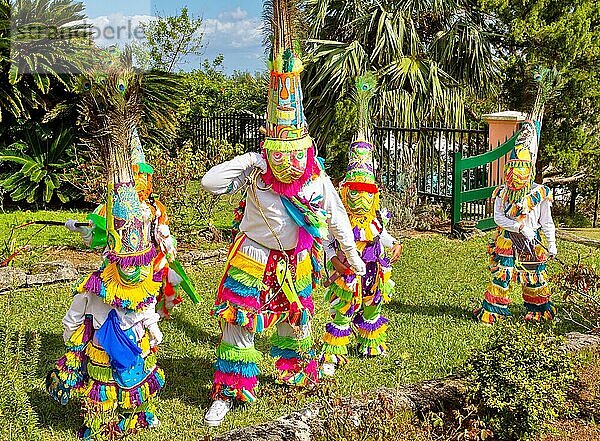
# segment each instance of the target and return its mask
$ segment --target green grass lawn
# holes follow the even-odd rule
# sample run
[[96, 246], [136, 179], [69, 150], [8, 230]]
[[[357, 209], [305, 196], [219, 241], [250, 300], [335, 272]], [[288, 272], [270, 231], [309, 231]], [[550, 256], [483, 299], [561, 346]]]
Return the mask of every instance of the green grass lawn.
[[[482, 293], [488, 280], [486, 248], [487, 238], [478, 238], [463, 242], [436, 236], [406, 240], [404, 254], [394, 268], [394, 278], [398, 286], [393, 301], [383, 309], [390, 321], [389, 340], [389, 356], [377, 359], [352, 358], [351, 364], [340, 371], [335, 380], [339, 394], [348, 395], [384, 386], [391, 387], [404, 383], [445, 376], [457, 371], [472, 349], [481, 347], [490, 330], [471, 319], [471, 310], [479, 305]], [[257, 338], [257, 347], [266, 354], [260, 366], [262, 372], [259, 400], [255, 405], [234, 409], [220, 429], [209, 429], [203, 426], [203, 414], [209, 404], [209, 393], [213, 371], [214, 352], [219, 336], [217, 322], [208, 315], [222, 271], [222, 264], [210, 264], [189, 268], [189, 273], [203, 299], [199, 305], [193, 305], [188, 298], [175, 314], [175, 319], [161, 324], [166, 338], [159, 351], [159, 362], [166, 372], [167, 383], [158, 400], [158, 414], [162, 424], [159, 429], [140, 434], [139, 440], [190, 440], [275, 418], [318, 398], [290, 392], [273, 383], [273, 360], [266, 356], [269, 347], [267, 335]], [[42, 354], [37, 365], [30, 367], [34, 378], [27, 392], [33, 409], [39, 418], [41, 435], [44, 440], [75, 440], [75, 433], [81, 422], [78, 405], [72, 402], [64, 409], [46, 395], [43, 385], [45, 373], [63, 353], [61, 318], [70, 305], [69, 285], [63, 284], [32, 289], [16, 290], [0, 296], [0, 328], [38, 333], [42, 341]], [[561, 257], [567, 261], [575, 260], [578, 252], [598, 269], [600, 265], [600, 251], [562, 241], [559, 245]], [[316, 293], [318, 311], [314, 324], [315, 336], [320, 340], [326, 318], [326, 308], [322, 306], [323, 292]], [[519, 320], [525, 312], [517, 300], [521, 294], [515, 289], [512, 295], [516, 302], [513, 311]], [[551, 264], [553, 272], [558, 269], [557, 264]], [[562, 321], [560, 327], [564, 329], [568, 326]], [[64, 212], [64, 219], [73, 215]]]

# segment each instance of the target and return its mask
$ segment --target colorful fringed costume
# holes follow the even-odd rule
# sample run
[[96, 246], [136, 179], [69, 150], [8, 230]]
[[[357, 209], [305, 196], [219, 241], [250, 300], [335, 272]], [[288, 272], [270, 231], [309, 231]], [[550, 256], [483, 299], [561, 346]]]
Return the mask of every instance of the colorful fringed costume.
[[134, 127], [139, 123], [140, 79], [133, 71], [130, 58], [125, 54], [118, 64], [113, 61], [106, 68], [106, 73], [89, 75], [95, 82], [89, 96], [83, 96], [79, 108], [83, 128], [91, 148], [95, 149], [104, 162], [108, 179], [108, 191], [105, 213], [106, 249], [101, 267], [75, 284], [73, 302], [63, 320], [65, 341], [67, 351], [47, 377], [47, 390], [63, 405], [71, 398], [81, 398], [84, 426], [79, 434], [83, 439], [109, 440], [123, 434], [158, 425], [152, 400], [164, 384], [164, 372], [157, 366], [155, 353], [163, 335], [158, 327], [159, 315], [155, 312], [156, 298], [162, 282], [155, 280], [154, 263], [159, 253], [151, 241], [153, 214], [150, 208], [140, 201], [131, 165], [131, 149]]
[[[266, 131], [262, 154], [248, 153], [212, 168], [203, 178], [202, 185], [213, 194], [231, 194], [246, 187], [246, 196], [237, 215], [239, 232], [230, 251], [213, 312], [221, 323], [222, 337], [217, 349], [217, 358], [212, 396], [214, 400], [254, 401], [258, 373], [257, 362], [262, 355], [254, 348], [254, 334], [275, 327], [270, 354], [277, 359], [278, 380], [289, 385], [310, 385], [317, 381], [318, 373], [311, 334], [310, 323], [314, 308], [312, 293], [320, 278], [323, 247], [322, 243], [329, 229], [358, 273], [365, 269], [357, 254], [348, 219], [337, 193], [315, 157], [315, 150], [307, 129], [303, 112], [300, 79], [303, 64], [294, 51], [286, 23], [281, 17], [292, 1], [273, 1], [274, 27], [283, 31], [275, 33], [269, 65], [271, 72], [268, 100]], [[206, 422], [211, 425], [208, 410]]]
[[551, 295], [546, 276], [546, 266], [548, 258], [557, 254], [554, 222], [551, 215], [552, 195], [548, 187], [534, 183], [535, 169], [544, 103], [548, 88], [544, 83], [556, 81], [556, 73], [547, 70], [535, 79], [541, 82], [535, 106], [532, 113], [533, 119], [524, 122], [510, 157], [505, 166], [505, 185], [501, 185], [493, 192], [494, 206], [494, 219], [498, 227], [495, 237], [489, 248], [490, 254], [490, 270], [492, 274], [492, 281], [486, 289], [481, 307], [474, 311], [475, 316], [484, 323], [491, 324], [498, 319], [510, 315], [508, 307], [511, 301], [509, 297], [509, 288], [511, 281], [523, 285], [522, 296], [527, 313], [524, 319], [531, 321], [552, 320], [555, 315], [555, 308], [550, 300]]
[[330, 237], [326, 245], [327, 268], [332, 275], [326, 297], [331, 309], [331, 320], [326, 326], [326, 331], [323, 337], [322, 357], [324, 362], [338, 366], [347, 363], [348, 346], [352, 332], [356, 335], [359, 353], [369, 357], [383, 354], [386, 349], [386, 332], [388, 320], [381, 314], [382, 305], [389, 301], [395, 285], [391, 278], [391, 264], [385, 249], [393, 247], [397, 241], [385, 230], [390, 217], [386, 210], [380, 210], [379, 190], [375, 180], [372, 144], [365, 140], [368, 136], [368, 102], [374, 92], [375, 80], [372, 74], [357, 78], [356, 100], [359, 111], [359, 126], [358, 135], [349, 150], [349, 162], [345, 178], [341, 185], [341, 199], [348, 213], [358, 251], [366, 265], [366, 275], [360, 276], [351, 273], [338, 274], [332, 263], [332, 259], [337, 258], [340, 262], [344, 262], [343, 256], [339, 254], [339, 243]]

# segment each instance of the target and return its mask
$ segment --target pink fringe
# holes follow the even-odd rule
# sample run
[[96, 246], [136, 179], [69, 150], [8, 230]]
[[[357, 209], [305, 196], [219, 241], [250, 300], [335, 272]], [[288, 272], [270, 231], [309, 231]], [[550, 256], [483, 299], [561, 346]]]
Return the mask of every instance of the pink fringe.
[[[307, 152], [307, 166], [303, 175], [297, 180], [289, 184], [283, 183], [277, 180], [273, 174], [273, 173], [267, 161], [267, 169], [266, 173], [262, 175], [262, 179], [266, 185], [270, 186], [275, 193], [289, 197], [296, 196], [300, 191], [304, 185], [313, 175], [317, 175], [320, 173], [320, 169], [315, 159], [314, 151], [314, 147], [310, 147]], [[266, 158], [266, 155], [263, 151], [263, 154]]]
[[146, 266], [150, 264], [157, 255], [157, 251], [153, 245], [147, 252], [141, 255], [129, 256], [121, 256], [111, 250], [105, 253], [105, 257], [112, 263], [118, 262], [120, 266], [124, 268], [134, 266]]
[[280, 358], [274, 363], [277, 370], [284, 371], [299, 372], [301, 369], [300, 364], [300, 360], [297, 358], [288, 359], [284, 358]]
[[251, 391], [257, 386], [258, 382], [257, 377], [244, 377], [239, 374], [228, 373], [224, 373], [220, 371], [215, 371], [214, 378], [214, 384], [220, 384], [225, 385], [233, 389], [243, 389]]
[[308, 310], [311, 314], [313, 314], [315, 309], [314, 304], [312, 297], [312, 296], [306, 297], [308, 298], [299, 297], [300, 301], [304, 308]]
[[254, 310], [258, 310], [260, 307], [259, 301], [253, 297], [248, 297], [240, 296], [235, 293], [227, 288], [223, 288], [219, 294], [218, 299], [218, 303], [224, 303], [226, 300], [238, 306]]

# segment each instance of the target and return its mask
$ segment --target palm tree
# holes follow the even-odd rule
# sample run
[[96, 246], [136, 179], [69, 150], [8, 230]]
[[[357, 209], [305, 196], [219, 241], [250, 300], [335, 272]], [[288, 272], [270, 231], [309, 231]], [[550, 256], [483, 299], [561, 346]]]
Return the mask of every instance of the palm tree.
[[413, 125], [420, 121], [443, 120], [447, 123], [459, 126], [465, 123], [466, 97], [486, 95], [497, 83], [498, 71], [486, 30], [485, 16], [477, 9], [477, 0], [405, 0], [305, 0], [305, 10], [308, 26], [308, 45], [309, 59], [304, 79], [307, 98], [308, 120], [318, 126], [322, 142], [328, 139], [335, 114], [335, 104], [349, 95], [353, 78], [367, 71], [374, 71], [379, 78], [380, 89], [373, 102], [374, 116], [380, 120], [392, 120], [400, 124]]
[[81, 72], [90, 63], [91, 27], [83, 23], [84, 16], [84, 4], [70, 0], [0, 0], [0, 120], [7, 126], [6, 118], [17, 119], [27, 119], [38, 109], [45, 109], [52, 104], [51, 94], [56, 88], [61, 92], [69, 88], [72, 73]]

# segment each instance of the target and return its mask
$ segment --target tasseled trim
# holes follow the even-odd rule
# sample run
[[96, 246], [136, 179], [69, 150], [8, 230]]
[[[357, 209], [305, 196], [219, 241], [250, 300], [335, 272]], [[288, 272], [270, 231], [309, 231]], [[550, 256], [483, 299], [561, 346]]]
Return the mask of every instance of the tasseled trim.
[[222, 341], [217, 348], [217, 360], [215, 364], [215, 371], [213, 388], [211, 394], [213, 399], [221, 398], [224, 399], [235, 399], [250, 403], [255, 401], [254, 390], [258, 383], [257, 377], [259, 370], [256, 363], [260, 360], [263, 355], [253, 347], [249, 348], [240, 348]]
[[260, 290], [252, 286], [248, 286], [243, 284], [229, 276], [227, 276], [223, 284], [224, 290], [228, 289], [236, 294], [240, 297], [256, 299], [257, 302], [260, 297]]
[[524, 219], [530, 211], [545, 200], [548, 200], [552, 201], [552, 193], [549, 187], [542, 185], [536, 187], [531, 190], [529, 194], [524, 197], [517, 203], [510, 202], [510, 193], [511, 191], [507, 186], [503, 185], [494, 190], [493, 197], [500, 197], [504, 204], [504, 211], [506, 215], [515, 219], [520, 220]]
[[86, 350], [86, 354], [90, 359], [94, 363], [98, 365], [110, 366], [110, 359], [107, 353], [102, 349], [96, 346], [92, 343], [87, 346]]
[[[339, 326], [329, 322], [326, 326], [326, 331], [323, 337], [324, 345], [327, 345], [327, 347], [345, 347], [349, 342], [350, 336], [352, 332], [349, 325], [345, 325], [345, 327], [341, 328]], [[339, 351], [334, 353], [340, 353]]]
[[225, 342], [221, 342], [217, 348], [217, 357], [221, 359], [234, 362], [257, 363], [262, 358], [262, 354], [257, 350], [253, 347], [249, 348], [239, 348], [233, 345], [229, 344]]
[[[234, 267], [243, 271], [250, 276], [253, 277], [255, 282], [247, 284], [251, 286], [255, 286], [254, 283], [259, 283], [255, 281], [262, 281], [264, 275], [265, 269], [265, 264], [262, 263], [253, 259], [239, 250], [237, 250], [231, 259], [229, 263], [230, 267]], [[240, 279], [235, 279], [237, 280], [243, 283]]]
[[112, 250], [107, 251], [103, 254], [110, 263], [117, 263], [122, 268], [127, 268], [137, 266], [147, 266], [151, 264], [153, 260], [157, 255], [157, 252], [154, 246], [151, 246], [150, 248], [144, 251], [138, 253], [132, 254], [123, 255], [119, 254]]
[[[217, 384], [228, 387], [229, 389], [241, 391], [241, 390], [252, 391], [254, 390], [258, 383], [256, 376], [250, 377], [245, 377], [239, 374], [233, 373], [225, 373], [220, 371], [216, 371], [214, 377], [214, 384]], [[234, 398], [238, 398], [237, 396]]]
[[387, 346], [384, 344], [382, 344], [374, 346], [370, 346], [363, 344], [359, 344], [359, 346], [358, 350], [360, 354], [369, 357], [374, 357], [382, 355], [387, 351]]
[[277, 313], [269, 311], [263, 311], [259, 313], [255, 311], [243, 308], [236, 301], [223, 301], [213, 307], [211, 314], [216, 316], [229, 323], [236, 324], [245, 328], [251, 332], [261, 332], [271, 327], [276, 323], [284, 319], [288, 315], [285, 313]]
[[285, 365], [294, 368], [290, 370], [279, 369], [277, 381], [291, 386], [306, 387], [312, 386], [317, 384], [319, 375], [318, 370], [318, 364], [315, 360], [311, 360], [307, 363], [304, 361], [298, 361], [297, 363], [289, 364]]
[[275, 347], [283, 349], [288, 349], [301, 352], [306, 352], [312, 349], [314, 343], [312, 336], [308, 336], [304, 338], [300, 339], [296, 339], [292, 337], [287, 337], [281, 336], [275, 333], [271, 337], [271, 344]]
[[126, 309], [137, 310], [144, 309], [148, 304], [152, 302], [161, 286], [161, 283], [154, 281], [150, 274], [151, 267], [138, 267], [136, 272], [132, 275], [125, 276], [119, 269], [117, 264], [111, 262], [102, 272], [101, 277], [106, 289], [103, 296], [99, 294], [106, 303]]
[[119, 391], [119, 401], [122, 407], [126, 409], [131, 409], [139, 406], [155, 395], [165, 384], [164, 373], [160, 368], [156, 367], [154, 371], [144, 379], [141, 383], [134, 387], [129, 389], [121, 388]]
[[238, 268], [234, 266], [231, 266], [228, 271], [227, 275], [231, 278], [244, 286], [249, 287], [255, 288], [260, 291], [267, 289], [266, 285], [263, 283], [262, 279], [256, 277], [248, 273], [242, 269]]
[[357, 329], [360, 335], [367, 336], [373, 335], [373, 338], [377, 338], [378, 335], [382, 332], [384, 332], [380, 330], [387, 327], [388, 320], [384, 317], [380, 315], [374, 320], [367, 320], [361, 315], [363, 314], [359, 314], [354, 318], [353, 322]]
[[131, 415], [128, 415], [119, 421], [118, 428], [123, 432], [135, 432], [139, 430], [145, 429], [152, 426], [156, 418], [155, 413], [146, 411], [144, 412], [137, 412]]
[[488, 287], [484, 294], [484, 299], [489, 303], [493, 305], [507, 306], [512, 302], [508, 296], [508, 289], [503, 289], [503, 288], [492, 283]]
[[542, 305], [535, 305], [525, 302], [525, 306], [528, 312], [525, 317], [525, 321], [536, 322], [541, 322], [542, 320], [546, 320], [550, 321], [555, 319], [556, 313], [556, 309], [552, 303], [549, 301]]

